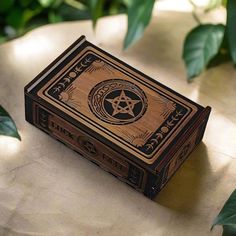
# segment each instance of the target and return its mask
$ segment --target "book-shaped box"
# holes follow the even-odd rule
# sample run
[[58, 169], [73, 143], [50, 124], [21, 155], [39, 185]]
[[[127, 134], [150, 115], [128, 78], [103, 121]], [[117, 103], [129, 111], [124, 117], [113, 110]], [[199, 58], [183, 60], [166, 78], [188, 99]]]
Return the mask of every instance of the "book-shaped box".
[[56, 139], [62, 142], [83, 156], [95, 163], [152, 199], [165, 185], [196, 146], [202, 139], [210, 111], [209, 107], [205, 108], [152, 79], [89, 42], [82, 36], [25, 87], [25, 108], [26, 120]]

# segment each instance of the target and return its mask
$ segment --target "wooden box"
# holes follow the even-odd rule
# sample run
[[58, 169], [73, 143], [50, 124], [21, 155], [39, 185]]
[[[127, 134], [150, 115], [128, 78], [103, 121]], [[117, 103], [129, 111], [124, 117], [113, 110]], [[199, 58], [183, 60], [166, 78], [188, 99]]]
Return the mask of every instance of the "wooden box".
[[25, 87], [25, 110], [26, 120], [54, 138], [58, 140], [136, 189], [152, 199], [165, 185], [196, 146], [202, 139], [210, 111], [210, 107], [205, 108], [188, 99], [147, 76], [87, 41], [83, 35]]

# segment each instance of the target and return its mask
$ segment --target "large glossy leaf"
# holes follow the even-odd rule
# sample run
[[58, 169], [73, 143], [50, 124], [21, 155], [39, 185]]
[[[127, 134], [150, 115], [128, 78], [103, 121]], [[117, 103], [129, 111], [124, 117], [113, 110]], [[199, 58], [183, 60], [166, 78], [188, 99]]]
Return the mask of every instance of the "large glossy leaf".
[[93, 24], [93, 28], [95, 28], [98, 18], [102, 16], [103, 14], [103, 10], [105, 1], [103, 0], [89, 0], [89, 7], [91, 14], [91, 16]]
[[230, 53], [235, 66], [236, 66], [236, 0], [228, 0], [227, 3], [227, 21], [226, 26], [229, 43]]
[[13, 120], [5, 109], [0, 105], [0, 135], [2, 135], [14, 137], [20, 140], [21, 140], [20, 136], [18, 132], [15, 124]]
[[183, 50], [183, 57], [187, 70], [188, 79], [190, 80], [194, 77], [201, 73], [205, 68], [211, 59], [217, 54], [223, 39], [225, 28], [222, 24], [215, 25], [211, 24], [207, 24], [203, 25], [200, 25], [195, 28], [189, 32], [185, 39]]
[[144, 0], [146, 1], [140, 0], [131, 1], [129, 0], [123, 0], [126, 5], [128, 9], [128, 29], [125, 38], [124, 42], [124, 46], [125, 50], [127, 48], [134, 43], [139, 39], [140, 39], [146, 27], [149, 23], [152, 15], [152, 11], [154, 4], [155, 0]]
[[236, 234], [236, 190], [234, 190], [234, 191], [226, 202], [219, 214], [215, 219], [213, 223], [212, 228], [216, 225], [222, 225], [224, 230], [223, 236], [235, 236]]
[[236, 225], [234, 226], [230, 226], [226, 225], [224, 226], [223, 227], [223, 232], [222, 236], [235, 236], [236, 234]]
[[227, 33], [225, 32], [223, 40], [218, 52], [210, 61], [207, 66], [207, 68], [210, 68], [215, 67], [226, 62], [231, 61], [231, 57], [230, 55], [228, 42]]

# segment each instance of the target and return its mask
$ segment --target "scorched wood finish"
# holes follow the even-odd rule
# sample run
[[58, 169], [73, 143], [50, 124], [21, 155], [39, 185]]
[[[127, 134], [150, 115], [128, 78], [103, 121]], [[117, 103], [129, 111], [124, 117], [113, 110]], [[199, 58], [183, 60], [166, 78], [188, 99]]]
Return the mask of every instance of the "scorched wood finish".
[[90, 43], [82, 36], [32, 81], [25, 88], [26, 120], [102, 167], [147, 196], [153, 198], [164, 186], [202, 138], [210, 111], [209, 107], [204, 108], [145, 75]]

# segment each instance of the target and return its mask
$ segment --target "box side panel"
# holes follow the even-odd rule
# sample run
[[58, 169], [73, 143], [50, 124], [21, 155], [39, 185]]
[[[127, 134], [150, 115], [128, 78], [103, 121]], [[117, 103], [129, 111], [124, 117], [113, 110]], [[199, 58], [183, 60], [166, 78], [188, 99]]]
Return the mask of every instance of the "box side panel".
[[124, 182], [130, 185], [139, 191], [144, 192], [147, 176], [147, 171], [143, 168], [132, 162], [126, 159], [121, 155], [108, 147], [99, 141], [89, 135], [72, 124], [68, 122], [48, 109], [36, 102], [32, 101], [30, 97], [26, 95], [25, 97], [26, 113], [26, 120], [35, 126], [61, 142], [78, 153], [101, 167], [101, 168], [117, 177]]
[[26, 121], [30, 122], [28, 123], [33, 123], [33, 101], [30, 97], [25, 94], [24, 96], [25, 108], [25, 117]]
[[144, 195], [151, 199], [155, 197], [156, 193], [156, 186], [159, 186], [161, 182], [161, 179], [162, 173], [152, 174], [154, 173], [148, 172], [147, 181], [146, 186], [144, 191]]
[[199, 119], [202, 122], [198, 122], [193, 126], [190, 133], [184, 141], [181, 146], [163, 167], [157, 174], [156, 176], [152, 176], [152, 178], [149, 177], [148, 180], [145, 191], [145, 195], [146, 195], [151, 198], [155, 197], [158, 192], [163, 188], [172, 177], [175, 173], [180, 167], [190, 154], [200, 142], [202, 140], [203, 136], [209, 116], [210, 112], [210, 107], [206, 107]]

